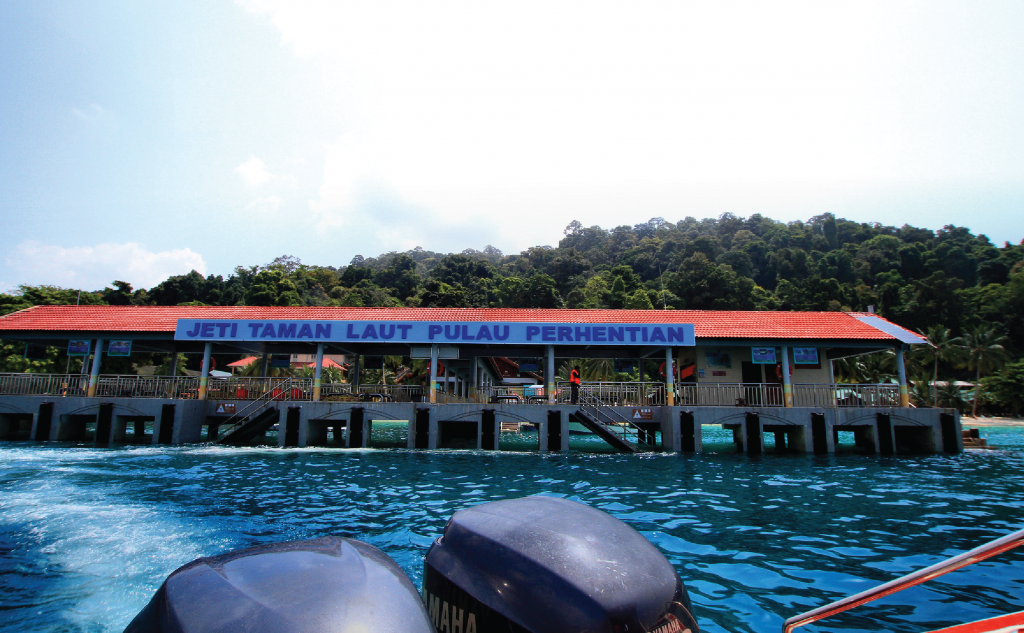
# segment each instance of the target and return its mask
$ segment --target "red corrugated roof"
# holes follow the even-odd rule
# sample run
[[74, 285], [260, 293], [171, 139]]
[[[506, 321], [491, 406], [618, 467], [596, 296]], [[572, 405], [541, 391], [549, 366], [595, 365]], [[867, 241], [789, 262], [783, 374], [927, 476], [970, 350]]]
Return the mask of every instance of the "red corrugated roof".
[[184, 306], [35, 306], [0, 318], [0, 336], [5, 332], [43, 331], [90, 332], [174, 332], [178, 319], [383, 320], [420, 321], [478, 321], [581, 323], [694, 323], [697, 338], [894, 340], [892, 336], [857, 320], [853, 314], [841, 312], [785, 312], [751, 311], [557, 309], [409, 308]]
[[245, 367], [257, 360], [257, 356], [249, 356], [237, 361], [227, 364], [228, 367]]

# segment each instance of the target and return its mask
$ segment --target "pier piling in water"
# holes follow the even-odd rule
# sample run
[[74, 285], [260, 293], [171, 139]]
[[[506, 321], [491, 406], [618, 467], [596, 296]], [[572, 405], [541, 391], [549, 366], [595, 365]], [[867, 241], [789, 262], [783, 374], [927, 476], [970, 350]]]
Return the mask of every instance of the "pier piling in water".
[[[774, 433], [776, 451], [827, 453], [835, 451], [840, 431], [851, 431], [858, 450], [885, 455], [940, 452], [953, 453], [963, 450], [958, 413], [939, 409], [819, 409], [803, 407], [655, 407], [643, 408], [644, 417], [633, 424], [637, 440], [647, 449], [687, 453], [702, 452], [704, 425], [717, 425], [732, 430], [737, 451], [755, 455], [764, 452], [764, 433]], [[502, 442], [502, 425], [536, 429], [536, 445], [520, 445], [514, 450], [569, 451], [569, 420], [579, 409], [578, 405], [494, 404], [445, 404], [374, 402], [270, 402], [257, 406], [249, 415], [272, 419], [278, 424], [276, 444], [281, 447], [332, 446], [359, 448], [371, 446], [372, 420], [408, 421], [407, 438], [400, 440], [408, 449], [432, 449], [446, 446], [497, 450]], [[126, 443], [166, 445], [196, 443], [216, 438], [232, 415], [217, 412], [218, 400], [66, 397], [43, 400], [30, 396], [0, 396], [0, 437], [11, 440], [91, 442], [102, 448]], [[628, 418], [639, 415], [637, 407], [608, 406], [617, 415]], [[263, 443], [263, 431], [241, 442]], [[240, 412], [249, 402], [233, 401]]]

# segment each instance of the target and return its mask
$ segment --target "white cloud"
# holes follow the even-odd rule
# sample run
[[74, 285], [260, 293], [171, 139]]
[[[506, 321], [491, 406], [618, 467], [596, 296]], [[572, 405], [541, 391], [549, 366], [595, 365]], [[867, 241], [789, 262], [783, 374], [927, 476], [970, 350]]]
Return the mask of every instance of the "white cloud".
[[[715, 193], [743, 192], [741, 203], [773, 196], [775, 187], [889, 176], [894, 166], [883, 135], [869, 123], [878, 109], [874, 94], [865, 88], [865, 75], [876, 60], [869, 31], [881, 8], [844, 9], [813, 2], [713, 5], [668, 1], [626, 6], [577, 2], [522, 2], [511, 5], [454, 1], [346, 3], [310, 0], [237, 0], [245, 10], [265, 18], [280, 31], [283, 46], [322, 69], [322, 93], [349, 131], [339, 138], [326, 138], [322, 188], [309, 206], [321, 230], [349, 226], [367, 212], [366, 188], [387, 189], [412, 212], [403, 228], [406, 238], [428, 232], [438, 218], [455, 227], [478, 226], [505, 236], [501, 247], [511, 250], [539, 241], [554, 243], [571, 219], [611, 226], [646, 221], [649, 217], [717, 214]], [[687, 205], [710, 191], [713, 207], [694, 210]], [[253, 157], [253, 171], [267, 177]]]
[[251, 187], [257, 187], [267, 182], [271, 179], [271, 175], [264, 162], [254, 155], [233, 170]]
[[277, 212], [281, 207], [283, 200], [280, 196], [272, 195], [270, 196], [262, 196], [255, 199], [246, 206], [247, 209], [262, 214], [272, 214]]
[[93, 103], [86, 107], [82, 108], [73, 108], [71, 112], [77, 118], [89, 126], [96, 128], [100, 128], [117, 129], [114, 113], [98, 104]]
[[0, 290], [10, 291], [20, 284], [37, 285], [52, 285], [89, 290], [97, 290], [109, 285], [115, 280], [127, 281], [137, 288], [148, 288], [161, 282], [171, 275], [185, 274], [193, 270], [205, 275], [206, 264], [201, 255], [187, 248], [155, 252], [147, 251], [143, 245], [135, 243], [114, 244], [110, 243], [66, 248], [34, 241], [25, 241], [18, 245], [5, 259], [4, 281], [0, 281]]
[[[1019, 184], [1024, 127], [1015, 113], [1024, 90], [1018, 67], [1024, 45], [1006, 27], [997, 33], [999, 45], [989, 43], [989, 25], [1013, 22], [1005, 8], [975, 9], [960, 3], [946, 11], [923, 11], [917, 3], [823, 3], [813, 0], [695, 2], [659, 0], [637, 4], [531, 0], [502, 4], [460, 0], [351, 2], [328, 0], [235, 0], [244, 9], [266, 20], [281, 33], [281, 45], [315, 69], [320, 81], [311, 90], [335, 119], [319, 122], [326, 150], [319, 196], [308, 204], [321, 229], [358, 226], [375, 204], [367, 190], [388, 190], [391, 203], [405, 208], [404, 240], [432, 232], [438, 222], [499, 233], [505, 250], [557, 241], [569, 220], [612, 227], [663, 216], [670, 220], [729, 212], [806, 218], [825, 206], [842, 213], [843, 202], [859, 192], [980, 177]], [[434, 244], [424, 247], [462, 249], [461, 244]], [[971, 65], [951, 63], [963, 56]]]

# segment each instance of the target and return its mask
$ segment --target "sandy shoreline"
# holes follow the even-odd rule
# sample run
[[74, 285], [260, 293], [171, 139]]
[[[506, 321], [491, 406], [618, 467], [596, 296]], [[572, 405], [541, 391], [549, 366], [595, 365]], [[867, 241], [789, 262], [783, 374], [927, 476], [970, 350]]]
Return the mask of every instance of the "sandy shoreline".
[[980, 417], [976, 419], [965, 416], [961, 416], [961, 426], [985, 426], [1008, 427], [1024, 427], [1024, 419], [1000, 417]]

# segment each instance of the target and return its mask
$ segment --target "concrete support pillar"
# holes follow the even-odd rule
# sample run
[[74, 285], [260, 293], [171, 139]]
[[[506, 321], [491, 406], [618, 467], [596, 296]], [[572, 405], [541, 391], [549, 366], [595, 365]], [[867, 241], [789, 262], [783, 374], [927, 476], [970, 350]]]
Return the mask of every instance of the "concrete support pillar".
[[549, 404], [555, 404], [556, 399], [555, 388], [555, 349], [553, 345], [548, 345], [546, 349], [547, 361], [545, 375], [545, 392], [547, 396], [547, 400]]
[[170, 376], [172, 377], [176, 377], [178, 373], [178, 361], [177, 357], [178, 353], [176, 347], [172, 347], [171, 353]]
[[792, 381], [791, 377], [790, 368], [789, 350], [788, 346], [782, 346], [781, 351], [782, 357], [781, 362], [783, 385], [784, 406], [792, 408], [794, 406], [793, 397]]
[[207, 342], [204, 347], [204, 351], [201, 371], [200, 384], [198, 394], [198, 400], [205, 400], [207, 395], [208, 384], [212, 347], [212, 342]]
[[95, 339], [95, 348], [93, 354], [93, 359], [87, 394], [88, 397], [95, 397], [97, 389], [101, 363], [102, 353], [103, 339]]
[[909, 393], [906, 373], [904, 353], [904, 349], [901, 347], [896, 349], [897, 366], [900, 398], [900, 406], [903, 408], [909, 408], [910, 404], [909, 397]]
[[312, 400], [315, 401], [319, 401], [321, 392], [321, 380], [323, 364], [324, 348], [324, 344], [320, 342], [317, 346], [315, 367]]
[[761, 422], [758, 414], [747, 412], [742, 430], [743, 436], [743, 446], [747, 454], [752, 455], [759, 455], [763, 453], [763, 438], [761, 430]]
[[350, 372], [349, 382], [352, 387], [357, 389], [360, 384], [361, 365], [360, 361], [361, 357], [358, 353], [354, 356], [354, 360]]
[[639, 382], [644, 383], [646, 380], [646, 371], [645, 358], [641, 357], [638, 360], [638, 370]]
[[94, 439], [94, 445], [98, 447], [111, 447], [114, 432], [113, 424], [114, 420], [113, 411], [114, 406], [113, 403], [101, 403], [98, 412], [96, 419], [96, 423]]
[[264, 353], [261, 360], [261, 366], [260, 377], [267, 377], [269, 369], [270, 354]]
[[775, 445], [776, 451], [784, 451], [787, 449], [786, 434], [784, 431], [774, 431], [774, 435]]
[[477, 401], [476, 394], [479, 379], [478, 364], [478, 358], [474, 356], [470, 358], [470, 370], [469, 393], [469, 399], [475, 402]]
[[54, 407], [54, 403], [50, 402], [45, 402], [39, 405], [38, 412], [33, 415], [33, 424], [31, 434], [31, 438], [35, 441], [46, 441], [50, 440]]
[[438, 407], [416, 407], [410, 422], [407, 447], [411, 449], [436, 449], [438, 445], [438, 436], [439, 426], [437, 417]]
[[[702, 452], [702, 427], [696, 420], [694, 413], [689, 411], [679, 411], [678, 420], [675, 420], [670, 416], [669, 422], [671, 427], [673, 422], [676, 427], [672, 440], [672, 447], [674, 451], [686, 453]], [[663, 438], [665, 435], [665, 430], [663, 427]]]
[[675, 376], [674, 361], [671, 347], [665, 347], [665, 364], [666, 386], [666, 400], [667, 406], [675, 406]]
[[442, 363], [444, 369], [443, 374], [444, 390], [443, 390], [446, 396], [450, 393], [449, 380], [449, 367], [450, 361], [447, 363]]
[[429, 391], [429, 404], [437, 404], [437, 374], [438, 352], [438, 348], [437, 344], [431, 344]]
[[277, 434], [278, 446], [280, 448], [284, 448], [287, 446], [286, 441], [288, 422], [288, 413], [287, 408], [281, 407], [278, 411], [278, 430]]

